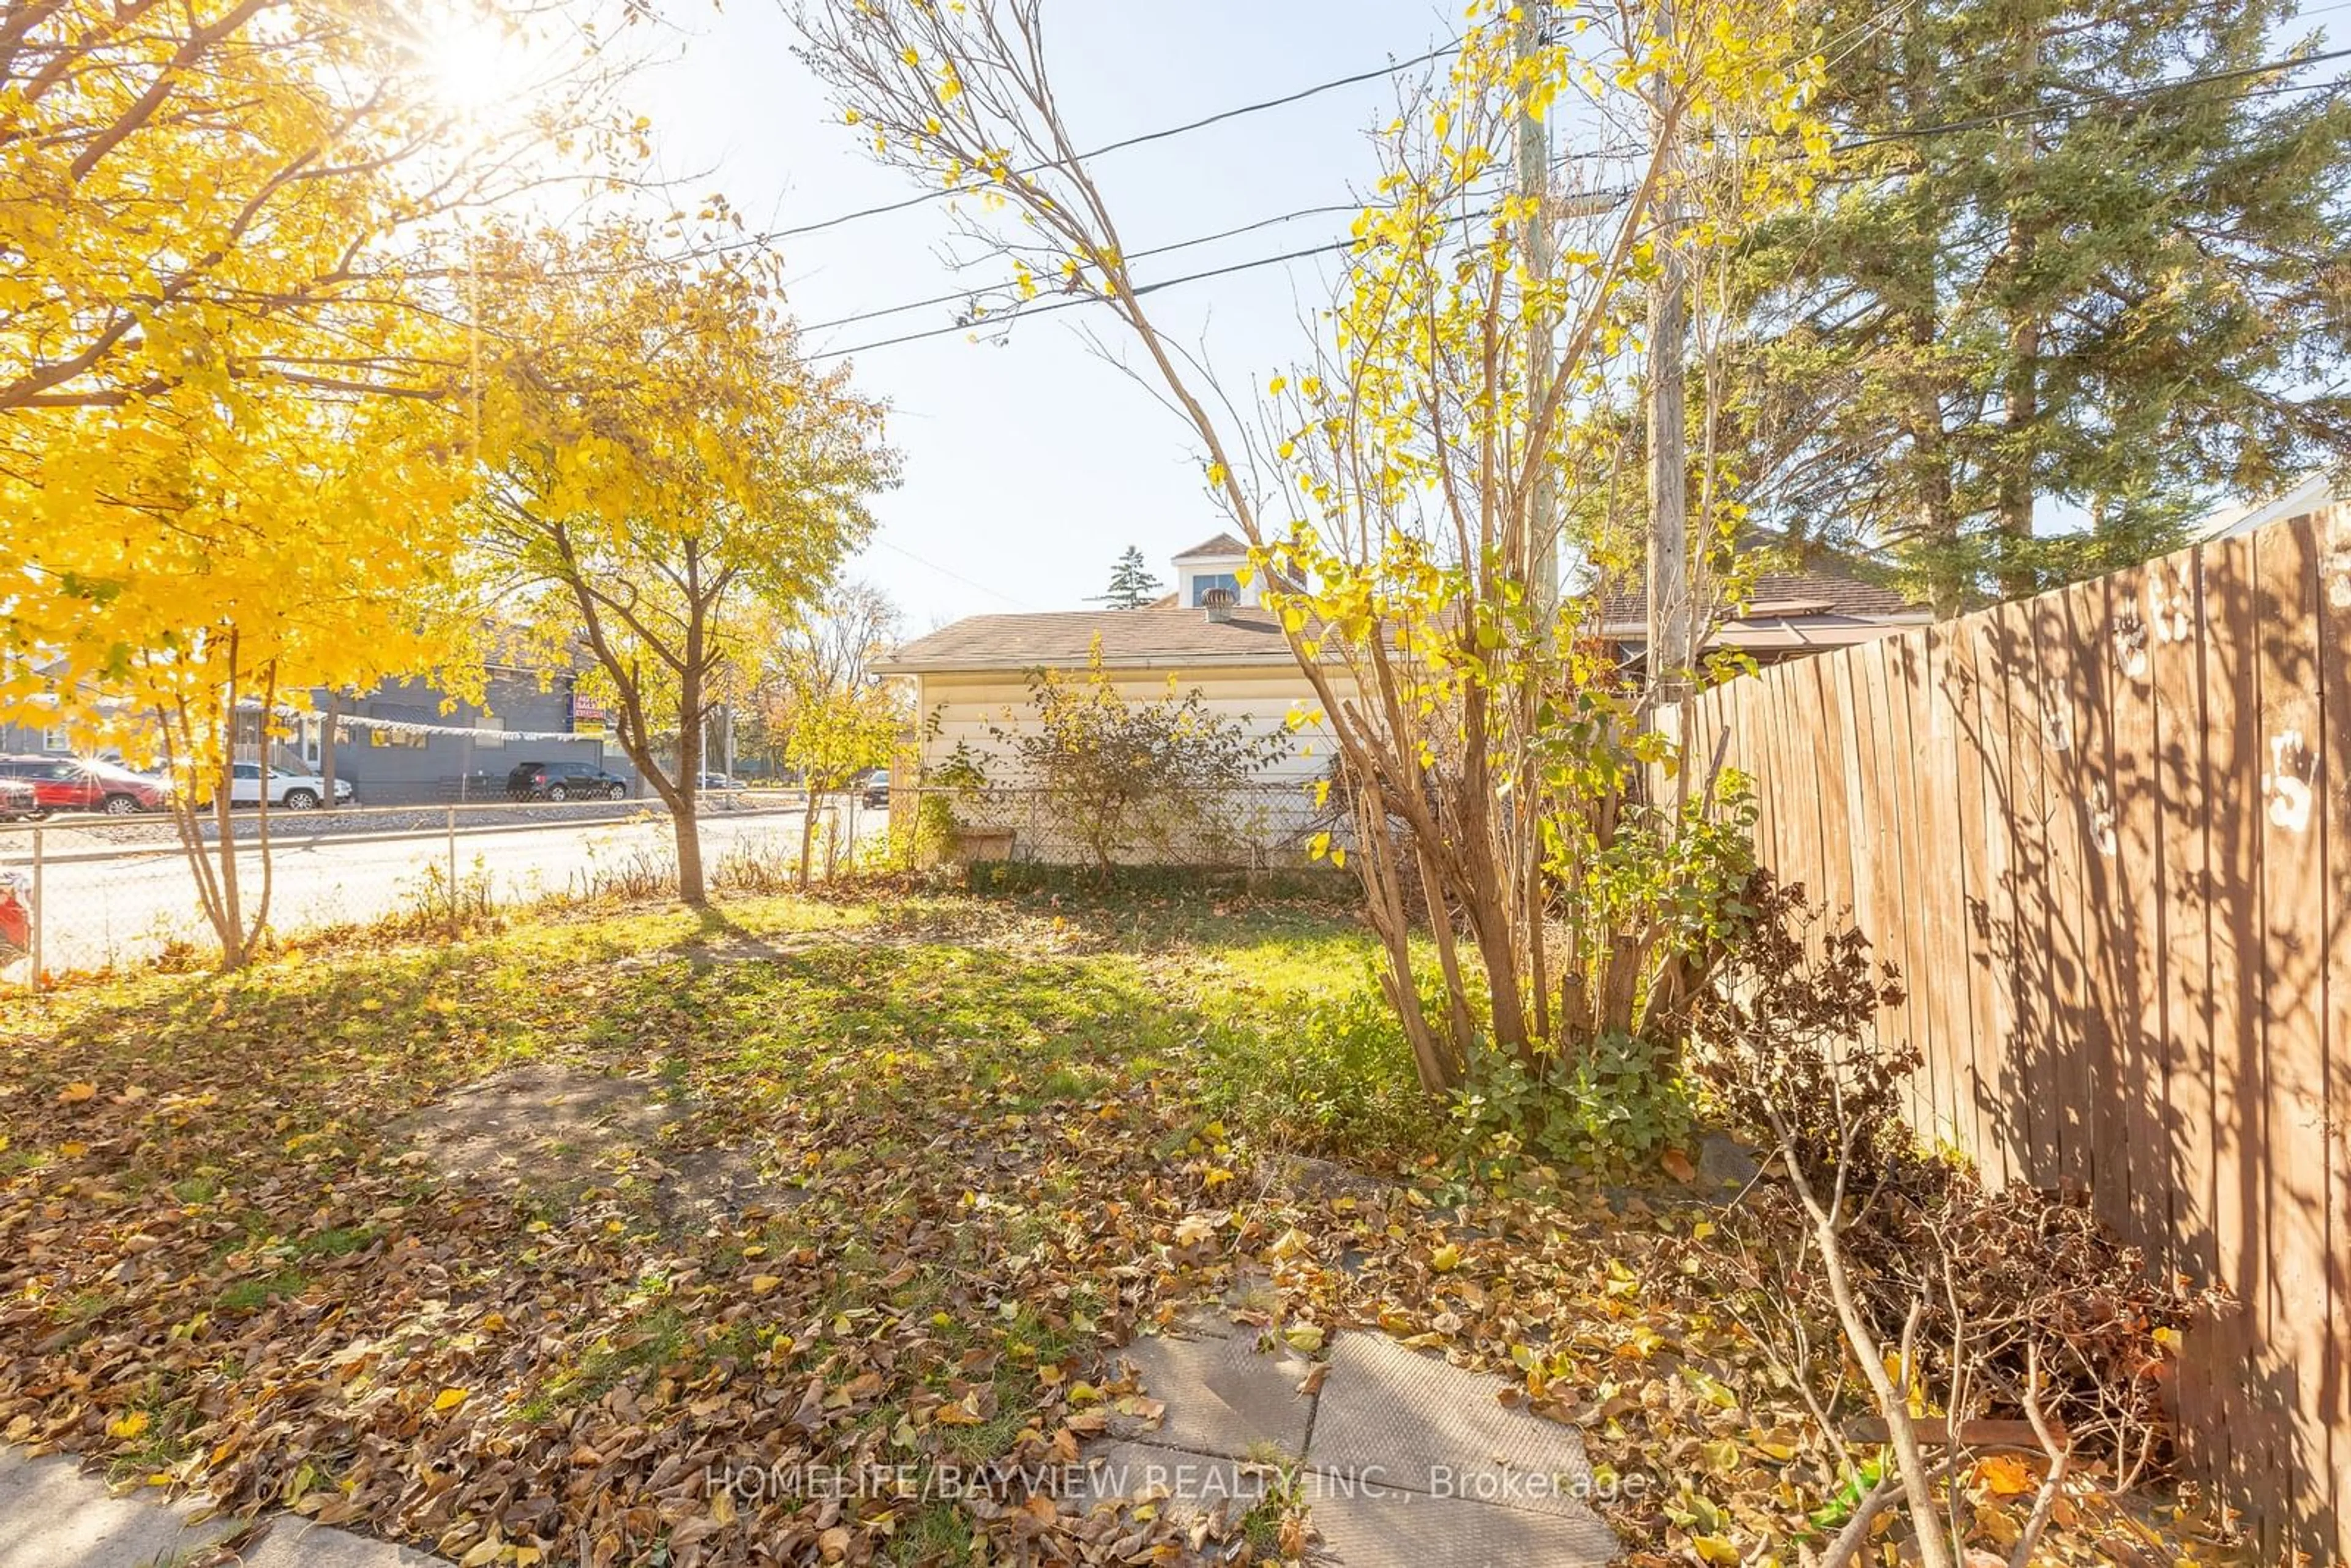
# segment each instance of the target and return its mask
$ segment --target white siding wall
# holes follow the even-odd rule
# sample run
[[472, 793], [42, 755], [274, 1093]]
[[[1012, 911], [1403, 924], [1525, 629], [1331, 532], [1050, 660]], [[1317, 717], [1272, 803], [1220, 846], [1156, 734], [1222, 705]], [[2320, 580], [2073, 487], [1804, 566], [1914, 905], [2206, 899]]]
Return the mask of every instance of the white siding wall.
[[[1268, 780], [1314, 779], [1327, 772], [1336, 750], [1320, 719], [1292, 732], [1288, 723], [1291, 711], [1316, 712], [1312, 691], [1301, 672], [1290, 669], [1205, 668], [1175, 672], [1178, 695], [1198, 688], [1207, 710], [1220, 717], [1240, 720], [1253, 735], [1284, 734], [1291, 742], [1290, 751], [1259, 777]], [[1019, 731], [1035, 724], [1027, 681], [1018, 673], [924, 674], [918, 680], [916, 720], [924, 770], [938, 768], [962, 742], [985, 759], [1002, 752], [990, 728]], [[1168, 672], [1112, 672], [1118, 691], [1130, 702], [1156, 700], [1168, 693]], [[997, 781], [1008, 784], [1016, 781], [1007, 775]]]

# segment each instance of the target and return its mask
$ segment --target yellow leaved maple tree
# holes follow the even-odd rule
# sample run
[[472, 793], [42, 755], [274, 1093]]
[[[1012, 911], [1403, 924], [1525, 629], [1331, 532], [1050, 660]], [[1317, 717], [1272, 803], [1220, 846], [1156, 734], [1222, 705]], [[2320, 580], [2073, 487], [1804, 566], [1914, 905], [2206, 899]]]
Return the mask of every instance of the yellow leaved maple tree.
[[809, 611], [871, 528], [866, 497], [892, 478], [895, 461], [882, 443], [882, 408], [852, 393], [843, 370], [821, 374], [798, 357], [767, 252], [706, 247], [679, 255], [653, 226], [616, 220], [584, 235], [504, 233], [484, 241], [486, 260], [510, 286], [484, 298], [486, 391], [480, 425], [486, 481], [469, 508], [474, 549], [507, 607], [573, 636], [612, 703], [620, 745], [671, 811], [682, 899], [698, 905], [706, 894], [695, 810], [705, 733], [716, 704], [751, 665], [744, 643], [754, 630]]
[[[272, 730], [315, 689], [369, 685], [385, 674], [453, 666], [453, 627], [427, 612], [459, 558], [456, 507], [471, 483], [459, 396], [473, 345], [450, 304], [454, 213], [517, 183], [516, 151], [467, 133], [433, 89], [429, 38], [395, 9], [361, 0], [38, 0], [0, 16], [0, 507], [11, 521], [0, 546], [8, 613], [0, 628], [0, 718], [69, 727], [84, 744], [170, 764], [182, 836], [226, 967], [238, 966], [268, 921], [267, 854], [258, 897], [242, 896], [227, 815], [230, 753]], [[469, 0], [449, 0], [439, 26], [465, 26]], [[207, 805], [219, 814], [213, 843], [200, 831]], [[517, 123], [516, 137], [534, 141], [547, 128]]]

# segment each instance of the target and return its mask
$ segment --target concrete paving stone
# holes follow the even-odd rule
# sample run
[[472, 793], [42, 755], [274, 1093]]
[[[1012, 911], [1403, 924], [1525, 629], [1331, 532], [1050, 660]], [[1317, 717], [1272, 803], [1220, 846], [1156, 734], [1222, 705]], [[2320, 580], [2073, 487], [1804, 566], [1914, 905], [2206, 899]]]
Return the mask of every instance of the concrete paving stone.
[[1236, 1322], [1236, 1315], [1269, 1319], [1279, 1310], [1280, 1299], [1270, 1270], [1252, 1264], [1238, 1269], [1215, 1301], [1199, 1301], [1178, 1312], [1166, 1332], [1176, 1337], [1196, 1339], [1228, 1339], [1238, 1335], [1253, 1335], [1261, 1331], [1254, 1322]]
[[1114, 1417], [1111, 1436], [1230, 1458], [1255, 1458], [1270, 1449], [1294, 1458], [1303, 1453], [1314, 1403], [1296, 1391], [1312, 1365], [1277, 1341], [1272, 1350], [1260, 1352], [1257, 1332], [1244, 1330], [1224, 1339], [1160, 1337], [1138, 1339], [1121, 1353], [1137, 1367], [1145, 1394], [1165, 1405], [1165, 1419], [1155, 1427], [1134, 1417]]
[[[247, 1527], [245, 1520], [223, 1516], [192, 1523], [198, 1508], [185, 1500], [169, 1501], [152, 1490], [114, 1497], [99, 1476], [83, 1472], [69, 1455], [26, 1458], [16, 1449], [0, 1448], [0, 1568], [172, 1568]], [[238, 1553], [241, 1568], [448, 1568], [441, 1559], [394, 1544], [281, 1515], [260, 1540]]]
[[1187, 1521], [1222, 1506], [1225, 1518], [1238, 1519], [1255, 1506], [1272, 1486], [1274, 1475], [1241, 1461], [1142, 1442], [1112, 1442], [1094, 1446], [1086, 1455], [1084, 1478], [1076, 1496], [1068, 1500], [1083, 1509], [1120, 1497], [1140, 1502], [1156, 1500], [1166, 1517]]
[[1326, 1486], [1318, 1493], [1310, 1488], [1311, 1522], [1323, 1538], [1316, 1560], [1337, 1568], [1598, 1568], [1619, 1554], [1614, 1533], [1596, 1516], [1536, 1512], [1468, 1500], [1392, 1490], [1374, 1496], [1365, 1488], [1344, 1492]]
[[316, 1525], [293, 1517], [281, 1517], [259, 1542], [240, 1552], [237, 1568], [449, 1568], [445, 1561], [420, 1551], [330, 1527]]
[[196, 1525], [188, 1522], [189, 1509], [170, 1507], [152, 1495], [112, 1496], [101, 1478], [82, 1473], [72, 1458], [57, 1454], [27, 1460], [16, 1449], [0, 1449], [0, 1568], [145, 1568], [159, 1563], [168, 1564], [236, 1531], [240, 1521], [221, 1519]]
[[1499, 1381], [1410, 1349], [1379, 1333], [1342, 1334], [1334, 1344], [1332, 1368], [1322, 1390], [1306, 1461], [1311, 1469], [1377, 1486], [1510, 1509], [1599, 1521], [1588, 1507], [1590, 1471], [1579, 1435], [1572, 1428], [1499, 1404]]
[[1756, 1153], [1726, 1134], [1714, 1133], [1702, 1139], [1697, 1166], [1702, 1185], [1716, 1189], [1744, 1186], [1759, 1176], [1761, 1167]]

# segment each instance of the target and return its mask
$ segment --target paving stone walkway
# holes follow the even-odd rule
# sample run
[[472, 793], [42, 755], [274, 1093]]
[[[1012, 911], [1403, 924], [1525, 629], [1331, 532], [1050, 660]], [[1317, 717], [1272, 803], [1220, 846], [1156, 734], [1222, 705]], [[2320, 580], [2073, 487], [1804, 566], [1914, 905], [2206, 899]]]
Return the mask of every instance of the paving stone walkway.
[[[184, 1502], [167, 1502], [149, 1490], [114, 1497], [98, 1477], [81, 1471], [74, 1457], [57, 1455], [27, 1459], [19, 1450], [0, 1446], [0, 1568], [176, 1568], [210, 1547], [253, 1528], [250, 1521], [227, 1517], [196, 1522], [194, 1508]], [[448, 1568], [441, 1560], [381, 1541], [281, 1515], [263, 1535], [237, 1551], [240, 1568]]]
[[[1218, 1510], [1229, 1520], [1244, 1515], [1290, 1470], [1321, 1538], [1316, 1561], [1338, 1568], [1593, 1568], [1616, 1557], [1617, 1541], [1585, 1501], [1592, 1476], [1576, 1431], [1497, 1402], [1498, 1383], [1372, 1333], [1338, 1334], [1330, 1343], [1327, 1369], [1259, 1329], [1220, 1317], [1190, 1320], [1181, 1332], [1135, 1341], [1121, 1353], [1134, 1365], [1156, 1416], [1119, 1417], [1085, 1455], [1092, 1499], [1144, 1499], [1182, 1518]], [[0, 1568], [172, 1568], [251, 1525], [235, 1518], [196, 1521], [193, 1507], [141, 1490], [119, 1498], [68, 1455], [29, 1459], [0, 1445]], [[448, 1568], [437, 1558], [377, 1540], [280, 1515], [236, 1557], [244, 1568]]]
[[1123, 1353], [1165, 1415], [1155, 1421], [1122, 1416], [1087, 1455], [1094, 1497], [1160, 1498], [1162, 1508], [1186, 1516], [1219, 1508], [1234, 1519], [1261, 1500], [1281, 1469], [1293, 1467], [1326, 1563], [1350, 1568], [1570, 1568], [1607, 1563], [1619, 1552], [1614, 1535], [1588, 1504], [1592, 1474], [1575, 1430], [1498, 1403], [1498, 1383], [1374, 1333], [1343, 1333], [1331, 1342], [1328, 1371], [1315, 1379], [1313, 1363], [1269, 1333], [1219, 1317], [1190, 1320], [1182, 1333], [1134, 1341]]

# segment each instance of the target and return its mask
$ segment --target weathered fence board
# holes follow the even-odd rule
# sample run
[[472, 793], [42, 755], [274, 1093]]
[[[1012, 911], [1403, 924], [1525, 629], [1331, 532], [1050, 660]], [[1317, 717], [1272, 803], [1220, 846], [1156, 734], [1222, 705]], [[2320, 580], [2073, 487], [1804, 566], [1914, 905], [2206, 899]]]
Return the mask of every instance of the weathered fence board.
[[1773, 668], [1700, 697], [1687, 716], [1687, 735], [1754, 780], [1762, 858], [1857, 923], [1904, 972], [1911, 995], [1879, 1019], [1925, 1053], [1911, 1104], [1921, 1134], [1966, 1148], [1989, 1177], [2087, 1191], [2099, 1215], [2162, 1268], [2227, 1288], [2233, 1302], [2188, 1338], [2176, 1393], [2189, 1463], [2227, 1488], [2272, 1541], [2351, 1557], [2351, 509], [2335, 508], [1982, 614]]

